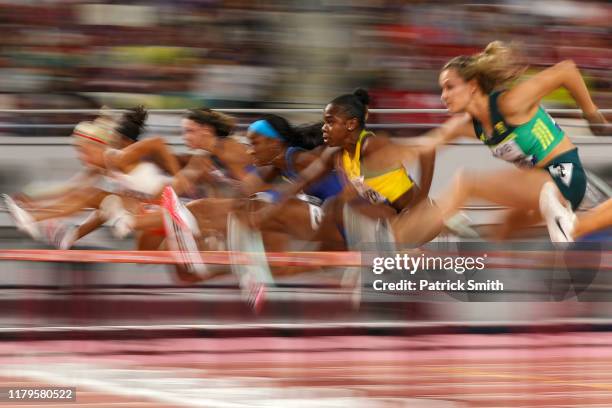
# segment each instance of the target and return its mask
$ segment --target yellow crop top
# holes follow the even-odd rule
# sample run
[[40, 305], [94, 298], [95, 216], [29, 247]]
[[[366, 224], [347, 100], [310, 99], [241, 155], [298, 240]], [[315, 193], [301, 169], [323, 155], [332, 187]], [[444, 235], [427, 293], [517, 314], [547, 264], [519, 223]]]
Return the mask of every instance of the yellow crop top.
[[363, 174], [361, 166], [360, 158], [363, 140], [368, 136], [373, 136], [372, 133], [363, 130], [358, 139], [353, 157], [347, 151], [343, 151], [342, 158], [342, 167], [348, 179], [353, 185], [361, 196], [367, 199], [374, 204], [383, 203], [392, 203], [412, 188], [414, 183], [407, 172], [404, 167], [402, 167], [376, 175]]

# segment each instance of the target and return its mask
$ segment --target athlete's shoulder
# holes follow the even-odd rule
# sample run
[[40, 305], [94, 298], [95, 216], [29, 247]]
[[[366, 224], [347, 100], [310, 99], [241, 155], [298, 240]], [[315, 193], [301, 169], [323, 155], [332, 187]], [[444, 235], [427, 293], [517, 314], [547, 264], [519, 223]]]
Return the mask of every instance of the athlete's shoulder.
[[496, 99], [496, 108], [506, 121], [510, 123], [520, 123], [528, 121], [530, 116], [539, 108], [539, 101], [532, 103], [526, 103], [522, 102], [522, 97], [520, 94], [524, 88], [524, 83], [523, 85], [514, 87], [500, 92]]
[[362, 144], [362, 154], [372, 153], [387, 146], [391, 143], [391, 139], [385, 134], [375, 134], [371, 132], [367, 132], [369, 133], [364, 137]]

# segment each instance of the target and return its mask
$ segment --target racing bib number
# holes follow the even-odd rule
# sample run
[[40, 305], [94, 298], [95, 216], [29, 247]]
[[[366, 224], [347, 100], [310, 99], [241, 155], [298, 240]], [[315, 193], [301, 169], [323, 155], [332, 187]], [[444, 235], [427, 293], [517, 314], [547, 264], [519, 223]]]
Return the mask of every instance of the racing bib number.
[[386, 199], [376, 191], [367, 185], [364, 181], [364, 177], [362, 176], [360, 177], [351, 179], [351, 182], [355, 188], [359, 195], [366, 199], [370, 202], [374, 204], [378, 204], [386, 202]]

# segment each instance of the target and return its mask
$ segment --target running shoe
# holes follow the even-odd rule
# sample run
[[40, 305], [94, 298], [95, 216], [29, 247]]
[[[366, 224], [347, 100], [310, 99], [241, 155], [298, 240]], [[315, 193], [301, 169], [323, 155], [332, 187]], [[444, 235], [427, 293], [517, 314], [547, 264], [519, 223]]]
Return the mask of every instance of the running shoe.
[[167, 211], [174, 221], [182, 227], [191, 231], [192, 235], [196, 237], [200, 237], [200, 233], [197, 220], [185, 205], [181, 202], [171, 186], [166, 186], [163, 190], [161, 200], [161, 206]]
[[230, 252], [231, 268], [232, 272], [237, 276], [242, 293], [243, 298], [255, 313], [260, 313], [264, 303], [267, 287], [274, 284], [274, 280], [268, 264], [261, 235], [258, 231], [253, 230], [243, 223], [233, 214], [229, 214], [228, 219], [227, 246]]
[[18, 205], [15, 202], [9, 195], [3, 194], [2, 196], [5, 206], [9, 213], [18, 230], [24, 232], [34, 239], [40, 239], [41, 233], [38, 227], [37, 223], [29, 213]]
[[49, 220], [42, 223], [42, 226], [44, 241], [58, 249], [67, 250], [71, 248], [77, 239], [77, 233], [78, 229], [76, 225], [69, 224], [55, 220]]
[[464, 238], [476, 239], [480, 237], [479, 233], [471, 227], [472, 221], [464, 212], [459, 212], [444, 221], [444, 224], [449, 231], [455, 234], [459, 237]]
[[558, 197], [558, 190], [554, 183], [548, 182], [542, 187], [539, 204], [541, 213], [546, 222], [551, 241], [554, 243], [568, 243], [573, 242], [573, 233], [576, 221], [576, 217], [572, 210], [561, 203]]
[[171, 187], [167, 186], [163, 191], [161, 204], [167, 245], [171, 251], [176, 262], [184, 267], [190, 273], [198, 275], [201, 279], [205, 279], [209, 277], [210, 273], [201, 256], [195, 237], [199, 235], [199, 230], [197, 226], [197, 221], [185, 206], [181, 203]]

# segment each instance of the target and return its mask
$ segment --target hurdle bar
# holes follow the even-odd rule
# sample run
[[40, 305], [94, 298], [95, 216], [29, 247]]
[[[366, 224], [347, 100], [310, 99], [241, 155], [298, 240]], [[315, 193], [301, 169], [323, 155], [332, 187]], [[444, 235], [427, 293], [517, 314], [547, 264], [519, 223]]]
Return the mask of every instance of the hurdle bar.
[[[0, 250], [0, 260], [47, 262], [92, 263], [125, 263], [148, 264], [177, 264], [178, 262], [173, 251], [131, 251], [109, 250], [48, 250], [26, 249], [11, 249], [7, 250]], [[357, 252], [267, 252], [266, 256], [270, 265], [275, 266], [310, 266], [314, 267], [327, 266], [362, 266], [361, 253]], [[214, 265], [251, 264], [251, 255], [247, 253], [232, 253], [228, 251], [201, 251], [200, 255], [204, 263]]]
[[[181, 264], [180, 258], [174, 251], [132, 251], [110, 250], [64, 250], [42, 249], [8, 249], [0, 251], [0, 261], [19, 261], [73, 263], [120, 263], [168, 265]], [[267, 252], [266, 257], [270, 266], [301, 267], [373, 267], [371, 263], [373, 252], [339, 251], [331, 252], [295, 252]], [[557, 257], [561, 254], [554, 251], [540, 251], [496, 250], [487, 252], [486, 269], [547, 269], [560, 267]], [[602, 249], [599, 253], [602, 259], [593, 260], [593, 251], [570, 251], [571, 257], [567, 262], [567, 268], [590, 268], [600, 270], [612, 270], [612, 250]], [[200, 251], [202, 263], [213, 265], [252, 264], [252, 254], [247, 252], [213, 251]], [[400, 250], [396, 253], [418, 256], [425, 254], [438, 257], [469, 256], [478, 256], [483, 254], [473, 251], [452, 252], [448, 251], [433, 251], [425, 249], [414, 249], [406, 251]]]

